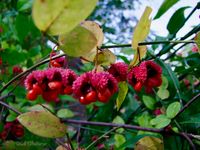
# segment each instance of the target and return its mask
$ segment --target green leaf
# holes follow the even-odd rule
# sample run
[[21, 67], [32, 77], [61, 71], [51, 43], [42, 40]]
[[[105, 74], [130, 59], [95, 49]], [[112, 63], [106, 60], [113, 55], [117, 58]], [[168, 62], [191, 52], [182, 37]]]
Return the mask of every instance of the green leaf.
[[74, 117], [74, 113], [70, 110], [65, 108], [66, 109], [61, 109], [57, 112], [57, 116], [60, 118], [70, 118]]
[[[120, 134], [116, 134], [114, 135], [115, 143], [116, 148], [120, 147], [122, 144], [126, 142], [126, 140], [124, 136]], [[121, 148], [121, 150], [125, 149], [126, 148]]]
[[150, 115], [148, 113], [144, 113], [139, 117], [137, 118], [138, 122], [139, 125], [143, 127], [147, 127], [151, 128], [152, 127], [150, 123], [151, 118], [152, 119]]
[[[113, 119], [113, 123], [120, 124], [125, 124], [124, 120], [119, 116], [117, 116]], [[116, 130], [117, 132], [121, 133], [125, 130], [122, 128], [120, 128]]]
[[17, 117], [17, 115], [12, 113], [13, 114], [9, 114], [6, 118], [6, 122], [10, 122], [14, 121]]
[[149, 96], [143, 95], [142, 97], [143, 103], [144, 101], [145, 106], [151, 110], [154, 110], [155, 109], [155, 105], [156, 101], [155, 99]]
[[116, 101], [117, 109], [118, 110], [119, 110], [121, 106], [124, 101], [128, 91], [128, 86], [127, 82], [123, 81], [125, 82], [119, 82], [119, 86], [118, 84], [119, 88], [119, 91], [118, 96]]
[[29, 112], [19, 115], [17, 118], [21, 124], [25, 127], [31, 132], [35, 134], [43, 137], [54, 138], [61, 137], [65, 136], [66, 132], [66, 126], [60, 122], [59, 118], [58, 118], [49, 112], [47, 111], [32, 111], [30, 112]]
[[165, 0], [162, 4], [154, 18], [154, 19], [158, 19], [159, 18], [167, 11], [169, 11], [167, 10], [179, 1], [180, 0]]
[[165, 127], [170, 124], [171, 120], [168, 118], [167, 117], [167, 116], [162, 114], [162, 115], [155, 116], [157, 117], [155, 118], [150, 121], [151, 125], [154, 125], [156, 127], [154, 128], [159, 128], [157, 129]]
[[92, 11], [95, 7], [97, 2], [97, 0], [57, 0], [54, 1], [50, 0], [35, 0], [33, 6], [32, 14], [33, 16], [34, 21], [36, 25], [41, 31], [46, 32], [53, 35], [60, 35], [66, 33], [70, 31], [74, 28], [82, 21], [87, 18]]
[[160, 87], [158, 88], [167, 89], [168, 85], [168, 81], [166, 77], [162, 75], [162, 83]]
[[177, 115], [181, 108], [181, 104], [178, 102], [174, 102], [170, 104], [167, 108], [166, 113], [167, 117], [171, 119], [175, 117]]
[[189, 8], [188, 5], [187, 7], [183, 7], [177, 10], [170, 19], [168, 23], [167, 28], [170, 34], [176, 34], [177, 31], [181, 28], [182, 28], [185, 23], [185, 18], [184, 13], [185, 9]]
[[98, 65], [108, 66], [114, 63], [115, 63], [116, 59], [116, 55], [115, 57], [114, 53], [107, 49], [105, 49], [97, 54], [99, 55], [97, 57], [96, 55], [94, 62], [98, 57], [98, 62], [97, 60]]
[[23, 11], [27, 11], [27, 10], [31, 9], [33, 2], [33, 0], [18, 0], [17, 5], [17, 7], [18, 11], [23, 12]]
[[158, 97], [162, 99], [167, 99], [170, 95], [168, 90], [161, 88], [159, 88], [159, 90], [157, 92]]
[[92, 32], [91, 32], [83, 27], [82, 27], [79, 25], [70, 32], [70, 33], [62, 35], [59, 36], [59, 40], [60, 46], [59, 48], [63, 50], [67, 55], [74, 57], [79, 57], [84, 55], [88, 53], [97, 46], [97, 40]]

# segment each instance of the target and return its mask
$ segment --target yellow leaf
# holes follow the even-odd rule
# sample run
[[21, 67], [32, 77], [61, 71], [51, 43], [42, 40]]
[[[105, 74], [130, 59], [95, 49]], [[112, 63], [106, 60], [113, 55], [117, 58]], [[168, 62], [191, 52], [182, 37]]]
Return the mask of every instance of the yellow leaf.
[[116, 61], [116, 57], [110, 50], [106, 49], [102, 50], [102, 51], [98, 53], [98, 58], [97, 57], [96, 55], [95, 59], [98, 59], [97, 65], [98, 63], [98, 65], [109, 66], [111, 64], [112, 64]]
[[144, 41], [147, 36], [149, 33], [150, 29], [151, 19], [149, 19], [149, 17], [152, 11], [152, 8], [148, 7], [147, 6], [142, 16], [136, 26], [134, 32], [132, 42], [132, 47], [135, 51], [137, 49], [138, 45], [138, 43]]
[[134, 58], [131, 62], [130, 65], [131, 67], [137, 65], [139, 63], [140, 59], [144, 58], [146, 54], [147, 50], [147, 47], [145, 46], [138, 46], [136, 52], [135, 50]]
[[163, 141], [160, 139], [155, 137], [145, 136], [145, 137], [141, 139], [136, 143], [135, 150], [164, 150], [164, 148]]
[[36, 25], [41, 31], [46, 32], [53, 35], [58, 35], [66, 33], [70, 31], [75, 27], [89, 15], [95, 7], [97, 2], [97, 0], [35, 0], [34, 2], [32, 11], [33, 19]]
[[[96, 22], [90, 21], [85, 21], [81, 23], [81, 26], [85, 28], [93, 33], [97, 40], [97, 46], [100, 47], [103, 43], [104, 38], [104, 34], [102, 29]], [[86, 59], [90, 61], [93, 61], [95, 57], [96, 53], [96, 47], [93, 49], [88, 53], [83, 56]], [[87, 61], [82, 61], [85, 62]]]
[[121, 106], [124, 101], [128, 91], [128, 86], [127, 82], [123, 81], [125, 82], [119, 82], [119, 91], [118, 96], [116, 101], [117, 109], [118, 110], [119, 110]]
[[67, 55], [74, 57], [78, 57], [83, 56], [88, 53], [95, 48], [96, 48], [97, 45], [97, 41], [93, 33], [88, 30], [80, 25], [75, 28], [69, 33], [62, 35], [59, 36], [59, 44], [60, 44], [59, 48], [63, 50]]

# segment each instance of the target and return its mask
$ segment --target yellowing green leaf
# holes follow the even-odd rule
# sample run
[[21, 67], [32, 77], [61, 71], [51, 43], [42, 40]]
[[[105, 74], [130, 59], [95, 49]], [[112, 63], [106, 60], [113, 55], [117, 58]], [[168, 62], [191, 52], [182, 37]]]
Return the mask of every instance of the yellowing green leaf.
[[149, 19], [149, 17], [152, 11], [152, 8], [150, 7], [146, 7], [146, 8], [142, 16], [136, 26], [134, 30], [132, 42], [132, 47], [135, 51], [137, 49], [138, 45], [138, 43], [144, 41], [147, 36], [149, 33], [150, 29], [151, 19]]
[[[122, 144], [126, 142], [126, 140], [124, 136], [120, 134], [115, 134], [114, 137], [115, 141], [115, 145], [116, 149], [120, 147]], [[126, 148], [120, 148], [120, 150], [124, 150]]]
[[95, 59], [97, 59], [98, 63], [97, 61], [98, 65], [109, 66], [109, 65], [114, 63], [116, 61], [116, 57], [110, 50], [106, 49], [104, 49], [104, 50], [98, 53], [98, 58], [96, 55]]
[[166, 115], [162, 114], [158, 116], [155, 117], [157, 118], [152, 119], [150, 122], [150, 124], [156, 126], [154, 127], [159, 129], [165, 127], [170, 124], [171, 121]]
[[[104, 34], [102, 29], [96, 22], [90, 21], [85, 21], [81, 23], [81, 26], [92, 32], [97, 40], [97, 46], [100, 47], [103, 43], [104, 38]], [[86, 59], [90, 61], [93, 61], [95, 57], [96, 53], [96, 47], [88, 53], [83, 56]]]
[[33, 6], [33, 12], [32, 10], [33, 19], [37, 27], [44, 32], [48, 32], [50, 34], [54, 35], [58, 35], [66, 33], [70, 31], [82, 21], [86, 18], [87, 18], [94, 8], [96, 6], [97, 0], [53, 0], [35, 0]]
[[162, 99], [167, 99], [169, 96], [169, 91], [167, 89], [159, 88], [159, 90], [157, 92], [158, 97], [160, 97]]
[[116, 101], [117, 109], [118, 110], [119, 110], [122, 104], [123, 103], [128, 91], [128, 86], [127, 82], [123, 81], [125, 82], [120, 82], [119, 85], [119, 91], [118, 96]]
[[136, 143], [135, 150], [164, 150], [164, 145], [162, 140], [158, 138], [154, 137], [146, 136], [145, 137], [141, 139]]
[[145, 57], [147, 51], [147, 47], [145, 46], [139, 46], [138, 45], [137, 50], [136, 52], [135, 50], [134, 59], [131, 61], [130, 66], [134, 66], [138, 64], [140, 60], [141, 59]]
[[198, 32], [195, 37], [195, 42], [196, 42], [198, 49], [199, 54], [200, 52], [200, 32]]
[[29, 112], [19, 115], [17, 118], [21, 124], [25, 127], [31, 132], [35, 134], [43, 137], [54, 138], [61, 137], [65, 136], [66, 132], [66, 126], [60, 122], [59, 118], [58, 118], [49, 112], [47, 111], [32, 111], [30, 112]]
[[83, 27], [82, 27], [79, 25], [70, 32], [70, 33], [62, 35], [59, 36], [59, 41], [60, 45], [59, 48], [63, 50], [67, 55], [74, 57], [79, 57], [84, 55], [88, 53], [97, 46], [97, 41], [93, 33]]

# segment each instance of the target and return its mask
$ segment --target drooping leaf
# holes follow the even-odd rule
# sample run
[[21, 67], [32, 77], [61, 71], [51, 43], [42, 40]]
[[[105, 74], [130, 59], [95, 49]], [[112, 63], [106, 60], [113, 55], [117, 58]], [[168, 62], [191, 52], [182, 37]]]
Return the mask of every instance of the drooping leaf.
[[63, 50], [67, 55], [74, 57], [79, 57], [84, 55], [88, 53], [92, 50], [97, 46], [97, 40], [92, 32], [91, 32], [83, 27], [82, 27], [79, 25], [70, 32], [70, 33], [62, 35], [59, 36], [59, 40], [60, 46], [59, 48]]
[[145, 95], [142, 96], [143, 103], [144, 101], [145, 106], [151, 110], [154, 110], [155, 109], [155, 105], [156, 101], [155, 99], [149, 96]]
[[200, 52], [200, 32], [198, 32], [195, 37], [195, 42], [196, 42], [198, 49], [199, 54]]
[[162, 140], [158, 138], [154, 137], [147, 136], [141, 139], [136, 143], [135, 150], [164, 150], [164, 145]]
[[60, 122], [59, 118], [58, 118], [49, 112], [47, 111], [33, 111], [29, 112], [19, 115], [17, 118], [21, 124], [25, 127], [31, 132], [37, 135], [44, 137], [52, 138], [63, 137], [66, 133], [66, 126]]
[[179, 9], [173, 14], [168, 23], [167, 28], [170, 34], [175, 34], [181, 27], [182, 29], [182, 27], [185, 23], [185, 19], [184, 12], [188, 7], [189, 9], [188, 5], [187, 7], [183, 7]]
[[174, 102], [170, 104], [167, 108], [166, 113], [167, 117], [171, 119], [175, 117], [180, 110], [181, 108], [181, 104], [178, 102]]
[[57, 112], [57, 116], [60, 118], [69, 118], [74, 117], [74, 113], [70, 110], [65, 108], [66, 109], [61, 109]]
[[132, 47], [135, 51], [137, 49], [138, 45], [138, 43], [144, 41], [147, 36], [149, 33], [150, 29], [151, 19], [149, 19], [149, 17], [152, 11], [152, 8], [148, 7], [146, 7], [144, 12], [142, 16], [136, 26], [134, 30], [132, 42]]
[[98, 0], [71, 0], [73, 1], [67, 0], [58, 0], [54, 1], [50, 0], [35, 0], [33, 6], [32, 14], [33, 16], [34, 21], [36, 25], [41, 31], [46, 32], [53, 35], [60, 35], [66, 33], [70, 31], [88, 16], [92, 11], [96, 5], [97, 1]]
[[160, 115], [156, 116], [156, 118], [155, 118], [150, 121], [151, 125], [154, 125], [156, 127], [154, 128], [159, 128], [157, 129], [165, 127], [170, 124], [171, 121], [166, 115], [162, 114]]
[[120, 82], [118, 86], [119, 86], [119, 90], [117, 100], [116, 99], [117, 110], [119, 110], [122, 104], [123, 103], [128, 91], [128, 86], [127, 82], [123, 81], [125, 82]]
[[160, 7], [156, 15], [155, 15], [154, 19], [157, 19], [161, 17], [164, 13], [170, 9], [170, 7], [171, 7], [179, 1], [180, 0], [165, 0]]
[[96, 56], [94, 61], [96, 61], [97, 58], [97, 64], [99, 65], [108, 66], [114, 63], [115, 63], [116, 59], [116, 56], [113, 54], [115, 53], [113, 53], [109, 50], [108, 49], [104, 49], [104, 50], [98, 53], [98, 56]]
[[136, 52], [135, 50], [134, 59], [131, 61], [130, 66], [134, 66], [138, 64], [141, 59], [145, 57], [147, 51], [147, 47], [145, 46], [138, 46]]
[[[120, 124], [125, 124], [124, 120], [119, 116], [117, 116], [113, 119], [113, 123]], [[121, 133], [125, 130], [122, 128], [120, 128], [116, 130], [118, 133]]]
[[[92, 32], [97, 40], [97, 46], [100, 47], [101, 47], [101, 46], [103, 43], [104, 38], [104, 34], [102, 29], [96, 22], [92, 21], [85, 21], [81, 23], [81, 26]], [[90, 61], [93, 61], [95, 57], [96, 53], [96, 47], [88, 53], [83, 56], [86, 59]], [[84, 60], [83, 62], [85, 62]]]

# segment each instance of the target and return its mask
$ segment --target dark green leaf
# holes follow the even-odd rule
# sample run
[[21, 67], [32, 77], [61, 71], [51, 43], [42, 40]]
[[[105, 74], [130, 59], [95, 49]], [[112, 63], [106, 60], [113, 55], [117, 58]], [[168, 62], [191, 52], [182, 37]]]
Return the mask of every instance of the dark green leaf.
[[177, 31], [181, 28], [182, 28], [185, 23], [185, 18], [184, 13], [185, 9], [189, 8], [188, 5], [187, 7], [183, 7], [177, 10], [170, 19], [168, 23], [167, 28], [170, 34], [176, 34]]
[[179, 1], [180, 0], [165, 0], [160, 7], [156, 15], [155, 15], [154, 19], [157, 19], [161, 17], [164, 13], [170, 9], [170, 7], [171, 7]]

